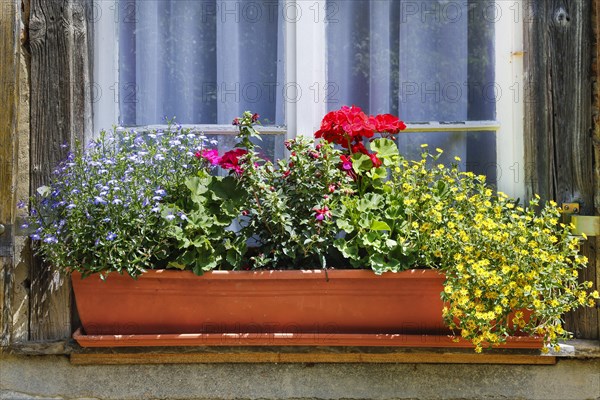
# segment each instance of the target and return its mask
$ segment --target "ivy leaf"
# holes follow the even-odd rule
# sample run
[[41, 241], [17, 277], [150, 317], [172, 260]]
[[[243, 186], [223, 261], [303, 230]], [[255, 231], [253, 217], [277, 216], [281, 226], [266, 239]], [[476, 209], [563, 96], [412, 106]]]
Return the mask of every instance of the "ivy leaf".
[[384, 221], [380, 221], [374, 220], [376, 221], [373, 221], [370, 228], [371, 230], [380, 231], [391, 231], [391, 227], [385, 222]]
[[341, 219], [339, 219], [336, 220], [336, 224], [339, 229], [344, 231], [347, 233], [351, 233], [354, 229], [354, 228], [350, 223], [348, 220], [339, 218]]
[[369, 263], [374, 272], [379, 275], [388, 270], [389, 270], [389, 268], [383, 255], [379, 254], [375, 254], [369, 257]]
[[334, 241], [334, 245], [336, 249], [340, 251], [345, 258], [353, 260], [357, 260], [360, 258], [359, 255], [358, 248], [352, 241], [348, 241], [345, 239], [339, 238]]
[[391, 249], [393, 249], [398, 245], [397, 241], [396, 241], [392, 239], [387, 239], [386, 242], [386, 246]]

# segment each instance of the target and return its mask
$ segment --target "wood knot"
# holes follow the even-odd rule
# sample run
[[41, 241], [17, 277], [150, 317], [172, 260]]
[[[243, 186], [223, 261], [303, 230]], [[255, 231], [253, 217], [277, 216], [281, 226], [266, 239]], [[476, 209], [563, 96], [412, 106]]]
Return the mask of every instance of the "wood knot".
[[570, 23], [571, 18], [569, 14], [565, 8], [561, 6], [557, 9], [556, 10], [554, 14], [554, 20], [555, 24], [561, 27], [567, 27]]

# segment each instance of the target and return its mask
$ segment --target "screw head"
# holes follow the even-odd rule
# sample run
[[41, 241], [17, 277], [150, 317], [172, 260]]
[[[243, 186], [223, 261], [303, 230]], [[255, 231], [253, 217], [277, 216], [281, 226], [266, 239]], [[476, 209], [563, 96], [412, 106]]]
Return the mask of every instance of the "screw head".
[[5, 226], [2, 224], [0, 224], [0, 235], [2, 235], [5, 231]]

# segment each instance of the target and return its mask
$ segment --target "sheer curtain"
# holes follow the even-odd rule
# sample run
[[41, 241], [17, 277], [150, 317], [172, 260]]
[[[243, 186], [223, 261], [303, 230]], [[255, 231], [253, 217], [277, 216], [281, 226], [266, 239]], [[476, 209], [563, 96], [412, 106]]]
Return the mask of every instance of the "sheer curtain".
[[224, 0], [139, 0], [135, 1], [120, 1], [119, 26], [119, 109], [121, 122], [125, 125], [163, 124], [166, 118], [175, 118], [178, 123], [230, 124], [232, 119], [246, 110], [255, 110], [261, 114], [263, 122], [269, 124], [283, 124], [283, 102], [281, 98], [283, 83], [283, 23], [280, 10], [281, 1], [265, 0], [242, 1]]
[[[493, 42], [494, 38], [493, 19], [486, 13], [492, 1], [476, 0], [453, 2], [442, 0], [328, 0], [327, 42], [328, 48], [328, 80], [336, 85], [337, 93], [328, 103], [329, 110], [354, 103], [370, 114], [391, 113], [408, 122], [443, 121], [448, 122], [495, 118], [495, 104], [486, 91], [494, 82]], [[488, 158], [495, 157], [495, 140], [493, 135], [468, 135], [465, 131], [400, 134], [398, 140], [402, 154], [415, 159], [421, 151], [420, 144], [425, 143], [444, 149], [449, 157], [459, 156], [467, 162], [475, 160], [483, 154]]]

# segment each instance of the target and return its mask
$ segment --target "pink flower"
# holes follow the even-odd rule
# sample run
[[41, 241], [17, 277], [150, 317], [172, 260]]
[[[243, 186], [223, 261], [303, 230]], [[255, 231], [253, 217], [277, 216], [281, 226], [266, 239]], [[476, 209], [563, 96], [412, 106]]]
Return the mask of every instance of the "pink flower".
[[261, 116], [257, 113], [254, 113], [251, 118], [251, 120], [253, 123], [257, 121], [260, 117]]
[[315, 219], [320, 222], [327, 218], [331, 218], [331, 214], [327, 206], [323, 206], [325, 207], [319, 209], [315, 207], [313, 210], [315, 211]]
[[202, 158], [206, 160], [212, 165], [217, 165], [220, 163], [221, 159], [218, 154], [218, 150], [214, 149], [205, 149], [200, 153], [200, 157], [197, 152], [196, 157]]
[[342, 162], [342, 170], [347, 171], [351, 171], [352, 169], [352, 162], [349, 156], [341, 155], [340, 158]]

